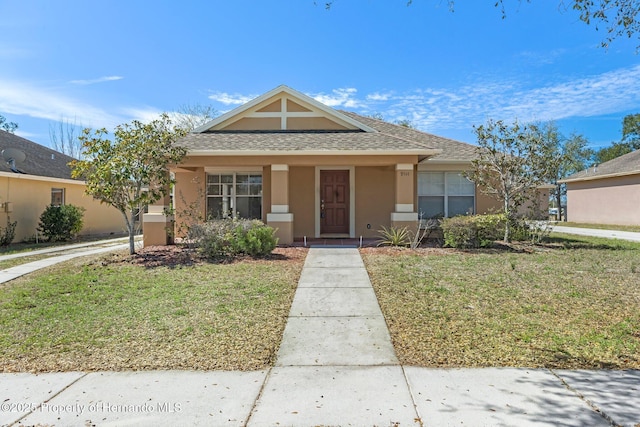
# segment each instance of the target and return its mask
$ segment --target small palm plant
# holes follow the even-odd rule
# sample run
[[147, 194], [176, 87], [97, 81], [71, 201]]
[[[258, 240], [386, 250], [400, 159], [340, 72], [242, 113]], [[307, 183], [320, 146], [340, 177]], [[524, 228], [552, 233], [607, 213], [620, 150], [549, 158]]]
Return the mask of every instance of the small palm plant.
[[380, 235], [378, 242], [378, 246], [408, 247], [411, 243], [411, 238], [409, 230], [405, 227], [398, 228], [394, 227], [387, 228], [382, 225], [382, 229], [378, 231]]

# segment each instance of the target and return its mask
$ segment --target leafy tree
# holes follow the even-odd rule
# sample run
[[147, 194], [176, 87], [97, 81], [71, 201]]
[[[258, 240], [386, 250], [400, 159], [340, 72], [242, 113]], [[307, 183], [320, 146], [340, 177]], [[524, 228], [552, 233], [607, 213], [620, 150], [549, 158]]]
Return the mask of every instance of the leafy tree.
[[640, 149], [640, 114], [631, 114], [623, 117], [622, 141], [628, 144], [634, 150]]
[[472, 169], [464, 175], [478, 185], [482, 192], [495, 198], [502, 202], [507, 221], [504, 232], [504, 241], [509, 243], [511, 236], [511, 223], [515, 220], [517, 209], [532, 197], [537, 186], [543, 182], [544, 171], [542, 163], [540, 133], [536, 126], [523, 126], [516, 121], [512, 126], [500, 121], [488, 120], [486, 124], [474, 127], [478, 142], [477, 157], [472, 163]]
[[83, 154], [85, 159], [71, 162], [73, 178], [85, 178], [87, 185], [86, 193], [103, 202], [113, 206], [121, 212], [124, 218], [129, 235], [130, 255], [135, 253], [134, 241], [136, 216], [145, 206], [153, 203], [165, 195], [170, 183], [170, 179], [167, 168], [168, 164], [179, 162], [186, 153], [185, 149], [174, 145], [177, 139], [185, 134], [185, 130], [174, 127], [167, 114], [163, 114], [160, 118], [146, 124], [135, 120], [130, 123], [117, 126], [114, 132], [114, 142], [107, 138], [106, 128], [95, 131], [84, 129], [83, 134], [79, 137], [83, 144]]
[[8, 122], [4, 116], [0, 114], [0, 129], [1, 129], [10, 133], [14, 133], [18, 126], [15, 122]]
[[[607, 33], [600, 45], [604, 47], [608, 47], [612, 41], [619, 37], [626, 36], [630, 38], [640, 33], [640, 7], [637, 0], [573, 0], [567, 1], [563, 0], [559, 0], [559, 9], [565, 10], [571, 9], [579, 13], [579, 19], [588, 25], [594, 24], [597, 31], [603, 25]], [[503, 20], [507, 16], [505, 8], [506, 0], [493, 0], [488, 3], [500, 8]], [[446, 0], [450, 11], [454, 12], [456, 0]], [[335, 1], [326, 1], [323, 2], [326, 9], [330, 9]], [[407, 0], [406, 4], [411, 5], [414, 0]]]
[[411, 120], [407, 119], [401, 119], [403, 120], [398, 120], [394, 123], [397, 125], [408, 128], [413, 129], [415, 129], [415, 125], [414, 124]]
[[569, 138], [565, 138], [559, 131], [557, 125], [553, 122], [548, 123], [535, 126], [540, 133], [539, 139], [541, 143], [540, 158], [538, 162], [541, 166], [543, 170], [543, 178], [547, 182], [555, 185], [554, 196], [556, 203], [561, 214], [562, 199], [566, 192], [566, 185], [558, 182], [560, 180], [587, 167], [590, 160], [593, 156], [593, 151], [588, 148], [588, 141], [584, 136], [577, 134], [573, 134]]
[[174, 114], [172, 114], [172, 119], [176, 127], [190, 131], [210, 121], [219, 115], [219, 112], [211, 105], [207, 105], [196, 103], [194, 104], [184, 104], [180, 106]]
[[620, 142], [613, 142], [611, 146], [602, 148], [595, 153], [594, 158], [596, 163], [600, 164], [618, 157], [638, 149], [640, 149], [640, 114], [631, 114], [623, 117], [622, 138]]
[[629, 144], [621, 142], [613, 142], [611, 146], [605, 147], [600, 149], [595, 153], [594, 158], [595, 163], [600, 164], [621, 156], [630, 152], [633, 150]]

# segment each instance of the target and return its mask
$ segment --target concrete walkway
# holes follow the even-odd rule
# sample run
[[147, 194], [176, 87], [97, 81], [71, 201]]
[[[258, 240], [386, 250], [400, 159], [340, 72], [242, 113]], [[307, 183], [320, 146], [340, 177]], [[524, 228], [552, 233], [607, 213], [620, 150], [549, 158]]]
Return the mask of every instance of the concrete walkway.
[[7, 255], [0, 256], [0, 261], [21, 258], [26, 258], [34, 256], [54, 254], [60, 253], [60, 254], [8, 268], [0, 271], [0, 284], [7, 282], [24, 275], [77, 257], [102, 253], [129, 248], [128, 238], [119, 238], [76, 244], [59, 246], [45, 249], [21, 252]]
[[618, 239], [631, 241], [640, 242], [640, 232], [635, 232], [611, 230], [594, 229], [588, 228], [569, 227], [558, 225], [553, 225], [552, 229], [554, 232], [587, 236]]
[[553, 371], [545, 369], [428, 369], [399, 365], [383, 318], [357, 249], [318, 249], [309, 250], [274, 368], [264, 371], [242, 372], [201, 372], [181, 371], [14, 374], [0, 374], [0, 425], [180, 426], [185, 425], [228, 426], [531, 426], [634, 426], [640, 422], [640, 371]]

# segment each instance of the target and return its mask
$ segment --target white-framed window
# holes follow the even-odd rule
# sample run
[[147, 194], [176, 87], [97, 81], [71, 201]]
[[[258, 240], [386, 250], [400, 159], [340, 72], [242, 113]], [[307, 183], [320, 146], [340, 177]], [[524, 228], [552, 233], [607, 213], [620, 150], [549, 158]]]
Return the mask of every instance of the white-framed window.
[[225, 173], [211, 173], [207, 174], [207, 219], [239, 218], [250, 219], [262, 219], [262, 173], [235, 173], [227, 172]]
[[51, 191], [51, 205], [56, 206], [60, 206], [65, 204], [65, 189], [63, 188], [52, 188]]
[[475, 211], [475, 184], [462, 175], [462, 172], [418, 172], [418, 213], [424, 219], [438, 217], [451, 217], [459, 215], [473, 214]]

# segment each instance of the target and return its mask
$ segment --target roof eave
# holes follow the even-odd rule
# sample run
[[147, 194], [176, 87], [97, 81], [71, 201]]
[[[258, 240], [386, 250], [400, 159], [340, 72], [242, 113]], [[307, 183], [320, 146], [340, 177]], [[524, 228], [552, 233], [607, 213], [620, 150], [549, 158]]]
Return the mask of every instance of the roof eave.
[[338, 155], [342, 156], [373, 155], [413, 155], [429, 157], [439, 154], [443, 151], [439, 149], [417, 149], [415, 150], [192, 150], [187, 152], [187, 156], [195, 157], [214, 156], [256, 156], [260, 157], [265, 156], [271, 156], [292, 155], [296, 156], [311, 155]]
[[598, 175], [586, 176], [579, 177], [571, 179], [571, 178], [560, 180], [557, 182], [562, 183], [571, 183], [583, 181], [591, 181], [600, 179], [622, 177], [632, 175], [640, 175], [640, 170], [636, 170], [634, 171], [630, 171], [614, 173]]

